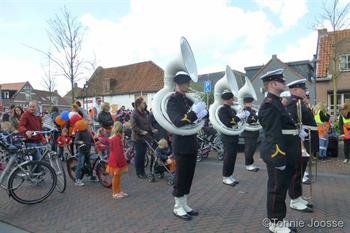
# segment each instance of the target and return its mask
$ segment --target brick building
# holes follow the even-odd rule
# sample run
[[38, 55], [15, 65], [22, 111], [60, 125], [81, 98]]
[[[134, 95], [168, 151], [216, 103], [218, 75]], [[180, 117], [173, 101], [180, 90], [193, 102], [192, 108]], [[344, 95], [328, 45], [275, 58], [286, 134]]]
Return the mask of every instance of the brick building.
[[[350, 29], [343, 30], [332, 32], [327, 32], [327, 29], [320, 29], [318, 32], [318, 38], [316, 55], [317, 59], [316, 73], [317, 81], [317, 101], [326, 103], [331, 108], [333, 108], [333, 76], [336, 76], [337, 100], [338, 109], [343, 105], [345, 101], [350, 101]], [[335, 64], [332, 63], [332, 57], [335, 58]], [[332, 44], [334, 44], [334, 50], [332, 50]], [[334, 38], [334, 43], [331, 42]], [[336, 53], [333, 55], [333, 51]]]

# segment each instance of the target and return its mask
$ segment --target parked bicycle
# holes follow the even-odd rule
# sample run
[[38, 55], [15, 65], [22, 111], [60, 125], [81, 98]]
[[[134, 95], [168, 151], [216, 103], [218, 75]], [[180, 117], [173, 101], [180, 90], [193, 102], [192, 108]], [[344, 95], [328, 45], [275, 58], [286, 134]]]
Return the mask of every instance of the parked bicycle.
[[[112, 185], [112, 177], [106, 172], [106, 168], [108, 163], [105, 158], [101, 158], [98, 154], [94, 153], [91, 153], [89, 157], [91, 163], [91, 167], [89, 167], [85, 162], [82, 171], [82, 176], [91, 174], [95, 171], [97, 178], [101, 185], [109, 189]], [[67, 159], [67, 171], [70, 178], [75, 182], [76, 173], [76, 169], [78, 164], [78, 160], [77, 155], [74, 155]]]
[[65, 192], [67, 180], [65, 171], [63, 167], [63, 163], [56, 152], [51, 150], [51, 145], [49, 142], [50, 137], [55, 129], [51, 129], [53, 130], [43, 131], [33, 131], [33, 135], [42, 134], [45, 138], [46, 143], [45, 144], [41, 146], [31, 147], [26, 147], [29, 149], [34, 149], [32, 150], [38, 149], [40, 150], [42, 155], [40, 159], [40, 161], [44, 161], [48, 162], [55, 172], [57, 177], [57, 180], [56, 189], [61, 193]]
[[33, 149], [27, 148], [22, 144], [13, 144], [11, 138], [13, 135], [6, 135], [0, 134], [0, 145], [3, 161], [6, 165], [0, 176], [0, 182], [1, 188], [5, 189], [12, 198], [18, 202], [24, 204], [35, 204], [43, 201], [51, 195], [56, 186], [57, 178], [55, 171], [48, 163], [41, 161], [36, 161], [30, 160], [30, 156], [33, 152]]
[[[135, 143], [130, 139], [132, 138], [124, 134], [124, 141], [123, 139], [124, 147], [124, 153], [125, 159], [126, 159], [128, 163], [134, 164], [135, 162], [136, 151], [135, 150]], [[146, 168], [148, 166], [149, 162], [149, 157], [146, 152], [145, 159], [144, 167]]]

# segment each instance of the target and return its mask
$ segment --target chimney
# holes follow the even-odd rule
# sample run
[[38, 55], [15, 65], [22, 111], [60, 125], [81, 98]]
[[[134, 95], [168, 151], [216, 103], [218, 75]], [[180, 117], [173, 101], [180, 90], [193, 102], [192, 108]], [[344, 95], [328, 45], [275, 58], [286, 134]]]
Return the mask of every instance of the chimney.
[[272, 59], [275, 60], [277, 59], [277, 55], [275, 53], [273, 56], [272, 54]]
[[322, 28], [324, 29], [318, 29], [318, 37], [321, 37], [327, 35], [327, 33], [328, 33], [326, 28]]
[[76, 83], [74, 83], [74, 88], [78, 88], [78, 84]]

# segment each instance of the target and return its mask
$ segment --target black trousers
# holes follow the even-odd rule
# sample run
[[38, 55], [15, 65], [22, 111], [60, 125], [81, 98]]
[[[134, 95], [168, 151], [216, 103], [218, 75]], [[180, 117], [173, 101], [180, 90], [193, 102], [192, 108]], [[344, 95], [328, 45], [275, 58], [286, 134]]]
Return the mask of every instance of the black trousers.
[[268, 175], [267, 190], [267, 214], [268, 218], [272, 221], [281, 221], [285, 218], [286, 214], [286, 206], [285, 202], [287, 191], [290, 181], [290, 172], [287, 167], [285, 171], [281, 171], [275, 168], [272, 163], [266, 162], [267, 171]]
[[195, 154], [175, 154], [176, 167], [175, 180], [173, 188], [173, 196], [176, 197], [181, 197], [190, 193], [190, 191], [194, 174], [195, 170], [196, 163], [196, 159], [197, 155]]
[[289, 188], [288, 192], [289, 196], [291, 199], [295, 199], [301, 196], [302, 194], [302, 179], [304, 172], [302, 171], [305, 171], [303, 167], [305, 166], [306, 169], [306, 163], [304, 166], [305, 161], [303, 161], [303, 159], [301, 155], [301, 146], [300, 139], [295, 145], [295, 150], [286, 155], [291, 155], [289, 159], [288, 157], [288, 162], [290, 169], [291, 167], [291, 179]]
[[145, 175], [144, 162], [145, 164], [145, 157], [147, 150], [147, 144], [143, 141], [136, 141], [135, 144], [135, 163], [136, 175]]
[[224, 177], [228, 177], [232, 175], [234, 171], [235, 164], [237, 155], [238, 137], [237, 135], [237, 139], [230, 141], [223, 141], [224, 149], [223, 168], [223, 173], [222, 173]]
[[344, 155], [345, 159], [350, 159], [350, 139], [344, 139]]
[[254, 163], [254, 161], [253, 157], [256, 151], [257, 145], [257, 137], [246, 137], [244, 138], [245, 144], [245, 166], [250, 165]]

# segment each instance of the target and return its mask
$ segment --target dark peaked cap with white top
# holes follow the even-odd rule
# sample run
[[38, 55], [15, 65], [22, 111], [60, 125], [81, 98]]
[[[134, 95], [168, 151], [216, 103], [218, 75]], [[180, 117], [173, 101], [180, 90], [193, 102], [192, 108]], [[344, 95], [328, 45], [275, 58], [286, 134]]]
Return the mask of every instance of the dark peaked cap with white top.
[[260, 77], [260, 79], [264, 82], [272, 81], [276, 81], [285, 82], [284, 76], [283, 75], [284, 69], [276, 69], [278, 70], [268, 71], [267, 73]]
[[287, 85], [290, 89], [293, 88], [298, 88], [307, 89], [306, 86], [306, 79], [300, 79], [302, 80], [298, 80], [288, 83]]

